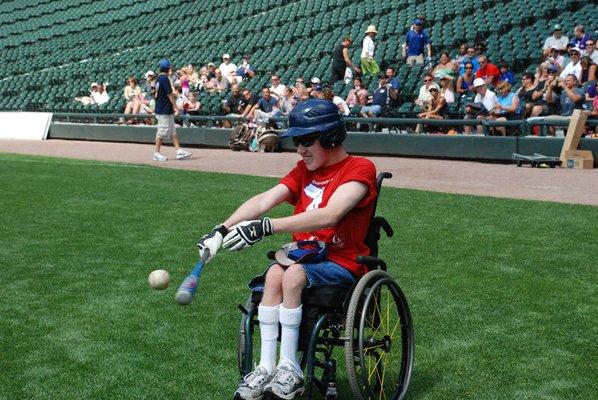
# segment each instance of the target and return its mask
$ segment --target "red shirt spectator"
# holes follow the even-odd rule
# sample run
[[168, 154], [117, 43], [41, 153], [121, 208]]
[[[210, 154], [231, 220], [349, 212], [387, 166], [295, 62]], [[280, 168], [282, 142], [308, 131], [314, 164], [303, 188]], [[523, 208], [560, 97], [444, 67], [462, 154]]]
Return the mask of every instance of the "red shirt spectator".
[[500, 71], [496, 65], [489, 63], [487, 57], [483, 55], [478, 56], [478, 61], [480, 66], [476, 73], [476, 78], [483, 78], [487, 85], [496, 86], [499, 80]]

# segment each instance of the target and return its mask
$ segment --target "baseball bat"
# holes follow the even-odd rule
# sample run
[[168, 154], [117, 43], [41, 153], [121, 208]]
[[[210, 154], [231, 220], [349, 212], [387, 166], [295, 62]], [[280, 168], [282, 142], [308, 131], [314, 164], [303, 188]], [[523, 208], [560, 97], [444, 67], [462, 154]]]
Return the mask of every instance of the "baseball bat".
[[190, 274], [185, 278], [177, 290], [175, 297], [176, 301], [181, 305], [186, 305], [190, 304], [193, 300], [199, 284], [199, 279], [205, 263], [208, 258], [209, 258], [210, 254], [209, 250], [205, 249], [202, 257], [196, 264], [194, 268]]

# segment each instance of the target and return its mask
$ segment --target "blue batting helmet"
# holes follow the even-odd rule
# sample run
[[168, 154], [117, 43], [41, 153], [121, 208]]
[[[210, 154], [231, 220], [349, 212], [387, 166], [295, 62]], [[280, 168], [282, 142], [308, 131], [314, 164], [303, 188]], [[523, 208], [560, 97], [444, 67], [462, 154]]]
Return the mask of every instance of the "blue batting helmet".
[[321, 99], [310, 99], [296, 105], [289, 115], [289, 129], [280, 137], [294, 137], [307, 135], [318, 132], [320, 133], [319, 139], [322, 146], [329, 149], [341, 144], [346, 137], [346, 130], [343, 118], [335, 104], [330, 101]]
[[169, 69], [171, 66], [170, 62], [166, 59], [163, 59], [159, 61], [158, 65], [160, 69]]

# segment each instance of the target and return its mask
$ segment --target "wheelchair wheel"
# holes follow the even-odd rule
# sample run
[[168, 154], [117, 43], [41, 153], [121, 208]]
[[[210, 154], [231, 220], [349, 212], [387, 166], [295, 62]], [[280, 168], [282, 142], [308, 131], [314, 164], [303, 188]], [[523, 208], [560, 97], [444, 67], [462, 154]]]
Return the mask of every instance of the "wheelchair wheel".
[[[240, 322], [239, 329], [237, 336], [237, 355], [238, 367], [241, 378], [251, 371], [245, 371], [245, 363], [246, 353], [245, 346], [246, 340], [245, 323], [248, 316], [247, 314], [243, 314]], [[254, 307], [251, 295], [250, 295], [245, 304], [245, 308], [248, 312]], [[253, 359], [253, 354], [255, 354], [255, 345], [256, 341], [253, 337], [253, 344], [254, 352], [251, 356]], [[252, 324], [252, 336], [255, 331]], [[249, 365], [252, 365], [252, 360], [249, 360]]]
[[370, 272], [360, 279], [355, 288], [350, 301], [345, 325], [347, 340], [345, 344], [345, 357], [349, 382], [355, 399], [359, 400], [374, 399], [403, 399], [408, 389], [413, 365], [414, 349], [414, 335], [411, 317], [407, 301], [398, 284], [384, 271], [376, 270]]

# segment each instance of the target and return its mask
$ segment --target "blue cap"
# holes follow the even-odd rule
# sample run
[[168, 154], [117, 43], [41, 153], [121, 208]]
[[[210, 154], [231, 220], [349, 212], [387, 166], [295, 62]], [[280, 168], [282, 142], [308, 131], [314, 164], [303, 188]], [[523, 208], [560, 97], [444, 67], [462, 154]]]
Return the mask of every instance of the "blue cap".
[[547, 68], [547, 72], [551, 72], [554, 73], [558, 72], [558, 70], [555, 66], [551, 65]]
[[289, 128], [280, 137], [293, 137], [307, 135], [317, 132], [324, 134], [342, 127], [344, 127], [344, 123], [336, 105], [330, 101], [321, 99], [310, 99], [299, 103], [295, 106], [289, 115]]
[[160, 60], [158, 65], [160, 69], [167, 69], [171, 67], [170, 63], [167, 59], [164, 59]]
[[423, 25], [423, 21], [422, 19], [416, 18], [413, 23], [416, 25]]

